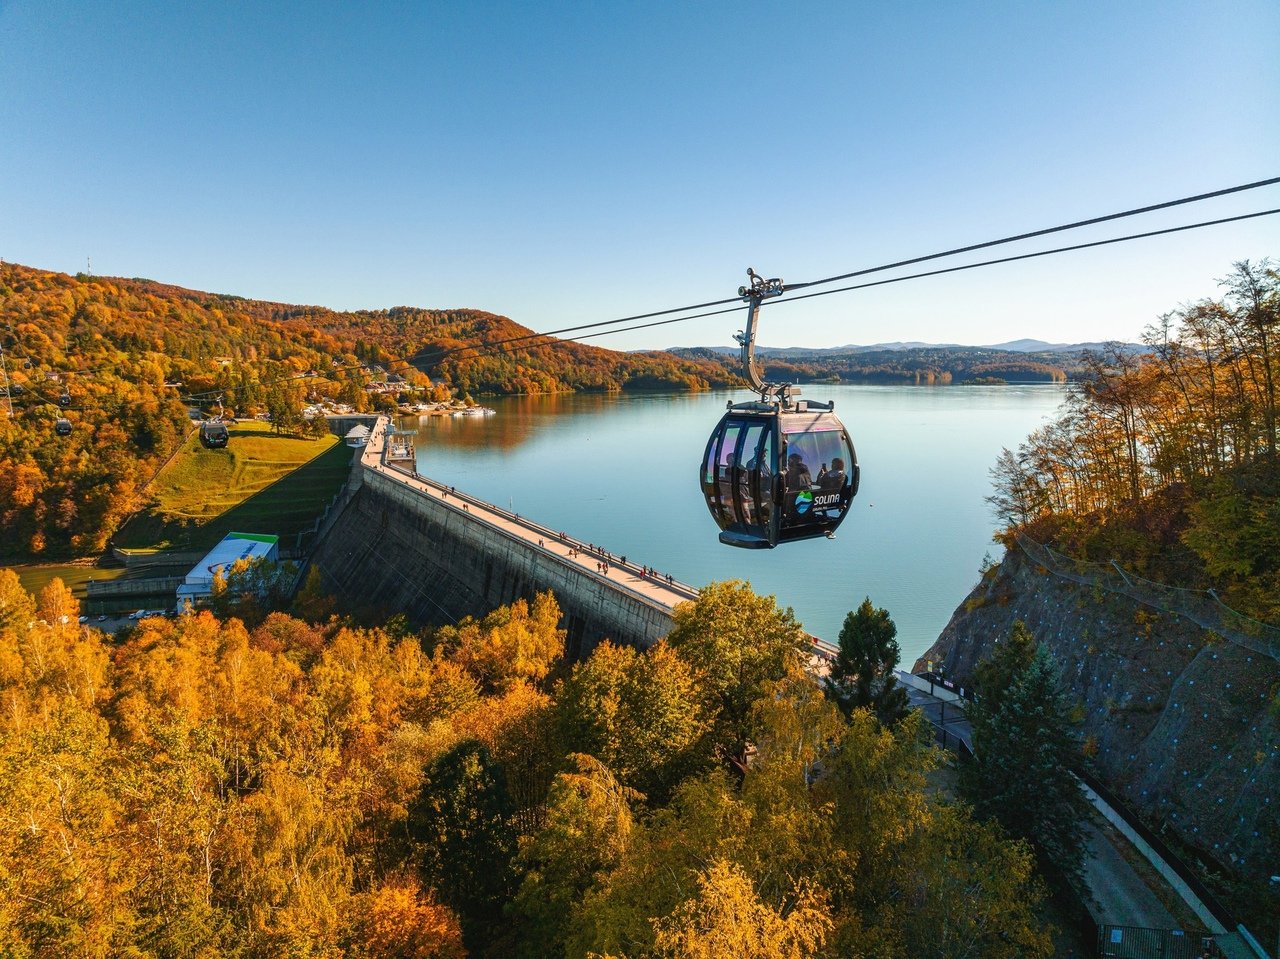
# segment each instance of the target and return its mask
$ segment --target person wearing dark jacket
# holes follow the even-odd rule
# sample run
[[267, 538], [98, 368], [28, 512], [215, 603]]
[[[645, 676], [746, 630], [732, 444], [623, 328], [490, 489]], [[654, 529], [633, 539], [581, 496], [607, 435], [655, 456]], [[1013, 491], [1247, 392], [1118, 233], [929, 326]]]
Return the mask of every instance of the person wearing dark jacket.
[[840, 458], [832, 458], [831, 469], [827, 470], [825, 466], [819, 471], [818, 484], [825, 491], [835, 491], [843, 488], [847, 479], [844, 461]]
[[793, 492], [808, 489], [813, 485], [812, 477], [808, 467], [804, 462], [800, 454], [793, 453], [788, 456], [788, 464], [784, 475], [786, 489]]

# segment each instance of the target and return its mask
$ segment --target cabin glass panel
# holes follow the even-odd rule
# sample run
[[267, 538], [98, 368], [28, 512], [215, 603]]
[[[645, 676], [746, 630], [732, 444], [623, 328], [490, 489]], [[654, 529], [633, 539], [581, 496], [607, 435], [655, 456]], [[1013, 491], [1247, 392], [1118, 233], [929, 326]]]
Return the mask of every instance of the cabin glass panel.
[[760, 449], [765, 433], [765, 423], [751, 423], [741, 430], [735, 458], [733, 480], [734, 502], [734, 512], [737, 522], [745, 526], [758, 526], [760, 513], [759, 464]]
[[718, 493], [724, 517], [722, 525], [726, 527], [739, 521], [739, 512], [737, 492], [736, 469], [739, 458], [739, 451], [743, 430], [740, 424], [733, 423], [726, 426], [720, 447], [717, 472], [718, 484]]
[[772, 417], [746, 416], [736, 417], [729, 413], [721, 422], [708, 442], [701, 470], [702, 486], [710, 512], [725, 536], [729, 536], [735, 545], [763, 547], [772, 546], [777, 532], [769, 526], [776, 514], [774, 480], [776, 475], [774, 421]]
[[732, 484], [732, 469], [740, 428], [735, 422], [725, 425], [714, 433], [708, 445], [703, 485], [709, 508], [718, 525], [723, 529], [734, 523]]
[[758, 505], [759, 522], [763, 530], [767, 530], [773, 518], [774, 510], [774, 478], [777, 474], [776, 466], [774, 437], [772, 429], [764, 429], [760, 440], [760, 444], [755, 463], [750, 465], [753, 487], [757, 492], [756, 501]]
[[798, 533], [808, 527], [835, 527], [852, 498], [851, 468], [854, 461], [852, 445], [838, 420], [830, 415], [798, 414], [785, 417], [782, 426], [785, 449], [780, 465], [783, 479], [783, 528]]

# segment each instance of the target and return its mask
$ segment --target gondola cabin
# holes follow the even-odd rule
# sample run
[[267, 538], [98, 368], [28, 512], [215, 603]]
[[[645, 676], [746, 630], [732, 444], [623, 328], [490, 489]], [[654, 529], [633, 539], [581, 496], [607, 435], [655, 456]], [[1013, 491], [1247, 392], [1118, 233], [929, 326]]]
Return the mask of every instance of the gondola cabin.
[[229, 432], [225, 423], [219, 420], [211, 420], [202, 423], [200, 427], [200, 442], [207, 449], [218, 449], [227, 447], [229, 437]]
[[55, 423], [55, 434], [59, 436], [70, 436], [73, 430], [70, 420], [64, 417], [59, 417]]
[[748, 268], [749, 286], [738, 287], [738, 295], [749, 304], [745, 330], [735, 336], [742, 348], [743, 374], [760, 399], [750, 402], [731, 404], [710, 437], [698, 471], [705, 502], [718, 526], [720, 543], [741, 548], [773, 548], [781, 543], [823, 536], [830, 538], [845, 517], [858, 490], [860, 473], [852, 440], [834, 411], [834, 404], [799, 400], [800, 390], [793, 384], [766, 382], [754, 356], [758, 314], [764, 300], [783, 295], [787, 288], [781, 278], [767, 279]]
[[783, 405], [765, 402], [730, 406], [708, 441], [701, 468], [701, 485], [708, 508], [721, 530], [719, 538], [723, 544], [745, 548], [772, 548], [783, 542], [832, 535], [845, 516], [858, 489], [860, 474], [853, 443], [831, 406], [800, 402]]

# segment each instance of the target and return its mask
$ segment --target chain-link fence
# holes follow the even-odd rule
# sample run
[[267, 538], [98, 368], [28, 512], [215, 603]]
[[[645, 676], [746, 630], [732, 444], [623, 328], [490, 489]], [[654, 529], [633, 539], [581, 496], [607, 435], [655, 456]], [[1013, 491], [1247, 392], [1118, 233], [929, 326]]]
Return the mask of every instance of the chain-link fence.
[[1213, 590], [1199, 590], [1174, 587], [1148, 580], [1126, 571], [1116, 563], [1102, 564], [1076, 560], [1037, 542], [1024, 534], [1017, 534], [1017, 543], [1033, 561], [1061, 578], [1122, 595], [1164, 612], [1184, 616], [1205, 629], [1211, 630], [1229, 642], [1256, 653], [1280, 660], [1280, 628], [1255, 620], [1223, 604]]

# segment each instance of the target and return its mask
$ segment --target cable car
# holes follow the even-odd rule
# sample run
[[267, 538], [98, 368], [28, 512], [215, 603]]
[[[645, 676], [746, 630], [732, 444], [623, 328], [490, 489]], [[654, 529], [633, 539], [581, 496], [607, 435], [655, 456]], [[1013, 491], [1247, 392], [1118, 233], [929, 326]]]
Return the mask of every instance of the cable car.
[[229, 439], [229, 432], [225, 423], [220, 420], [209, 420], [201, 423], [199, 439], [202, 445], [210, 449], [217, 449], [226, 447]]
[[70, 420], [64, 417], [59, 417], [55, 423], [55, 433], [59, 436], [70, 436], [73, 430]]
[[59, 396], [59, 405], [64, 408], [70, 407], [72, 402], [72, 398], [69, 393], [65, 392]]
[[846, 515], [860, 484], [860, 470], [852, 441], [830, 403], [799, 400], [800, 391], [792, 385], [765, 383], [753, 359], [756, 324], [761, 300], [781, 294], [785, 288], [780, 279], [765, 280], [748, 269], [753, 284], [738, 291], [750, 304], [746, 332], [737, 335], [747, 376], [761, 399], [729, 406], [710, 437], [700, 467], [700, 484], [709, 510], [720, 529], [720, 543], [743, 548], [772, 548], [784, 542], [824, 536], [831, 538]]

